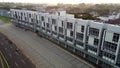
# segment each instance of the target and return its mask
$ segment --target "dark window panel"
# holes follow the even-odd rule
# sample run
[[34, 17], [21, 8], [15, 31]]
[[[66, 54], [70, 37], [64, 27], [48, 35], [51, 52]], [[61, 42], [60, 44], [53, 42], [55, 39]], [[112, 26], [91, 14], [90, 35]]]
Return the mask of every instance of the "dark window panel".
[[82, 33], [78, 33], [78, 31], [76, 34], [76, 38], [80, 40], [83, 40], [84, 35]]
[[98, 39], [94, 38], [94, 45], [98, 45], [99, 41]]
[[84, 26], [81, 27], [81, 32], [84, 32]]
[[44, 17], [42, 16], [41, 15], [41, 20], [44, 21]]
[[64, 26], [63, 22], [64, 23], [62, 20], [62, 27]]
[[51, 27], [50, 26], [49, 23], [46, 23], [47, 28]]
[[115, 33], [114, 32], [113, 39], [112, 41], [117, 42], [118, 42], [119, 38], [119, 34]]
[[99, 29], [93, 28], [89, 28], [89, 33], [90, 35], [99, 36]]
[[103, 47], [103, 48], [111, 51], [116, 52], [117, 46], [117, 44], [105, 41]]
[[63, 33], [63, 28], [61, 27], [59, 27], [59, 32], [62, 33]]
[[54, 24], [56, 24], [56, 19], [52, 19], [52, 24], [56, 25]]
[[57, 26], [55, 26], [55, 31], [57, 31]]
[[67, 22], [67, 27], [68, 29], [72, 29], [73, 28], [73, 24], [69, 22]]
[[70, 36], [73, 36], [73, 31], [70, 31]]
[[76, 41], [76, 45], [77, 44], [81, 46], [83, 46], [83, 43], [79, 41]]

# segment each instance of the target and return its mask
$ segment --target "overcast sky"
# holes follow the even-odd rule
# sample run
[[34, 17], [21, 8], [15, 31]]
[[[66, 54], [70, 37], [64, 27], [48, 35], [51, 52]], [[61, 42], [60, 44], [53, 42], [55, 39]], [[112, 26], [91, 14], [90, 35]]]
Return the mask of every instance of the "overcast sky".
[[120, 3], [120, 0], [0, 0], [0, 2], [16, 2], [29, 3], [51, 3], [52, 4], [61, 3], [68, 4], [66, 3], [72, 4], [85, 3]]

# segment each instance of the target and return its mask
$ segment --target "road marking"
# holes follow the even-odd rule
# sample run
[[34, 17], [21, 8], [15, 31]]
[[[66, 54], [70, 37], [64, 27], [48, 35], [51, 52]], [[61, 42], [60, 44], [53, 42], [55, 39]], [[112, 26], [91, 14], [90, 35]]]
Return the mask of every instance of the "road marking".
[[17, 63], [15, 61], [15, 65], [18, 67], [19, 67]]
[[25, 64], [25, 61], [22, 59], [21, 61]]

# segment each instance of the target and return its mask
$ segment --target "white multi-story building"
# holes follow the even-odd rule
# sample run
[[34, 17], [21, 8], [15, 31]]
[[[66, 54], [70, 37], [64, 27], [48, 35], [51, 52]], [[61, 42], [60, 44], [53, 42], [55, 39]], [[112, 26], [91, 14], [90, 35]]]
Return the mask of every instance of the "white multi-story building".
[[36, 32], [40, 35], [44, 36], [44, 37], [49, 39], [53, 41], [68, 50], [86, 59], [86, 60], [91, 62], [101, 67], [106, 68], [120, 68], [120, 26], [113, 25], [107, 24], [105, 24], [101, 22], [94, 22], [96, 21], [78, 19], [72, 17], [62, 16], [46, 13], [39, 12], [35, 11], [23, 10], [12, 9], [10, 10], [11, 14], [11, 18], [12, 17], [14, 21], [17, 26], [22, 27], [26, 29], [31, 29]]

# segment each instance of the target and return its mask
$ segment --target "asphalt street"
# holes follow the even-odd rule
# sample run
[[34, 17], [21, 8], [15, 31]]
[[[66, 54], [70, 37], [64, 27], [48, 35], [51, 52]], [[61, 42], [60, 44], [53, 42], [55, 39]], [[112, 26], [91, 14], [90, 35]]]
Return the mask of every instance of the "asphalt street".
[[[93, 68], [93, 66], [84, 61], [85, 60], [79, 59], [75, 56], [70, 53], [59, 47], [55, 44], [43, 38], [38, 37], [35, 33], [28, 31], [24, 31], [24, 30], [14, 26], [13, 24], [5, 24], [1, 26], [0, 27], [0, 32], [1, 32], [7, 36], [11, 41], [12, 39], [13, 44], [14, 42], [18, 48], [20, 48], [21, 51], [31, 60], [33, 64], [35, 64], [37, 68]], [[17, 57], [19, 56], [20, 57], [20, 55], [18, 55], [15, 51], [13, 51], [16, 56]], [[5, 49], [10, 53], [9, 51], [12, 51], [10, 50], [7, 50], [9, 48]], [[9, 58], [10, 58], [10, 56], [12, 55], [8, 54]], [[14, 64], [17, 66], [17, 65], [15, 62]], [[11, 48], [10, 46], [7, 47]], [[23, 63], [22, 61], [19, 62]], [[4, 50], [5, 48], [6, 48], [5, 46]], [[16, 58], [18, 59], [20, 59], [18, 58]]]
[[0, 68], [2, 68], [2, 61], [0, 59]]
[[[24, 55], [23, 54], [22, 51], [16, 47], [16, 45], [11, 42], [7, 37], [0, 33], [0, 49], [8, 63], [9, 64], [10, 68], [35, 68], [35, 65], [32, 64], [31, 61]], [[3, 24], [2, 24], [3, 25]], [[1, 66], [1, 65], [0, 65]], [[0, 68], [1, 68], [1, 67]]]

